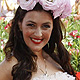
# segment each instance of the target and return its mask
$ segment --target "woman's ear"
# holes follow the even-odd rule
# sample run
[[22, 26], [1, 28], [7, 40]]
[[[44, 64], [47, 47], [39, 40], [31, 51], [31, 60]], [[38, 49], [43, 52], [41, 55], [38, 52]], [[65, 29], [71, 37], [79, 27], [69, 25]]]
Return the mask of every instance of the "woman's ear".
[[22, 30], [22, 26], [21, 22], [18, 22], [19, 28], [21, 32]]

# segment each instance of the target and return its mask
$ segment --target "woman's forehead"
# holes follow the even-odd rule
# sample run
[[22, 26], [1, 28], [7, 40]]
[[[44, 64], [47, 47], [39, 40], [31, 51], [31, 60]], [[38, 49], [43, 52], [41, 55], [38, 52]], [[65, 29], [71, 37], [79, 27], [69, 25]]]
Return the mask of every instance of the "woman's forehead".
[[42, 20], [49, 21], [53, 20], [52, 16], [47, 12], [43, 11], [31, 11], [27, 12], [24, 18], [26, 21], [32, 20], [36, 21], [37, 20], [41, 20], [44, 21]]

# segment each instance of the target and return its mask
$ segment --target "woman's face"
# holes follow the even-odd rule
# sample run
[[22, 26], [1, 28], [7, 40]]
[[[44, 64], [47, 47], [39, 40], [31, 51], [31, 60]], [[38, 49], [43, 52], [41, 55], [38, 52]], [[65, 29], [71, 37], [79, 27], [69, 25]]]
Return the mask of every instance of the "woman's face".
[[50, 38], [53, 27], [53, 20], [50, 14], [44, 11], [40, 12], [41, 11], [31, 11], [27, 13], [26, 14], [22, 22], [22, 23], [19, 24], [20, 30], [22, 31], [24, 40], [26, 44], [33, 52], [37, 52], [42, 50], [42, 49], [48, 42]]

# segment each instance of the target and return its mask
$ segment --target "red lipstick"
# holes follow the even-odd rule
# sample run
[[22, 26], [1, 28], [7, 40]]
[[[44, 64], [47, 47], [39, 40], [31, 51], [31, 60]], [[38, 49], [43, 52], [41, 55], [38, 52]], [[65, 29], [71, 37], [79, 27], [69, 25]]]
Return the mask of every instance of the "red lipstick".
[[44, 39], [32, 38], [31, 37], [31, 41], [35, 44], [40, 44], [43, 40]]

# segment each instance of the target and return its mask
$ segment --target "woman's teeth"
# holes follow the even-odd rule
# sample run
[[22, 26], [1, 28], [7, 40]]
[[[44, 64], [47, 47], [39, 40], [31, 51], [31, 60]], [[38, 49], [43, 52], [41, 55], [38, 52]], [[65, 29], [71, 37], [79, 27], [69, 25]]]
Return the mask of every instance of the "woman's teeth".
[[41, 42], [41, 40], [39, 40], [31, 39], [36, 42]]

